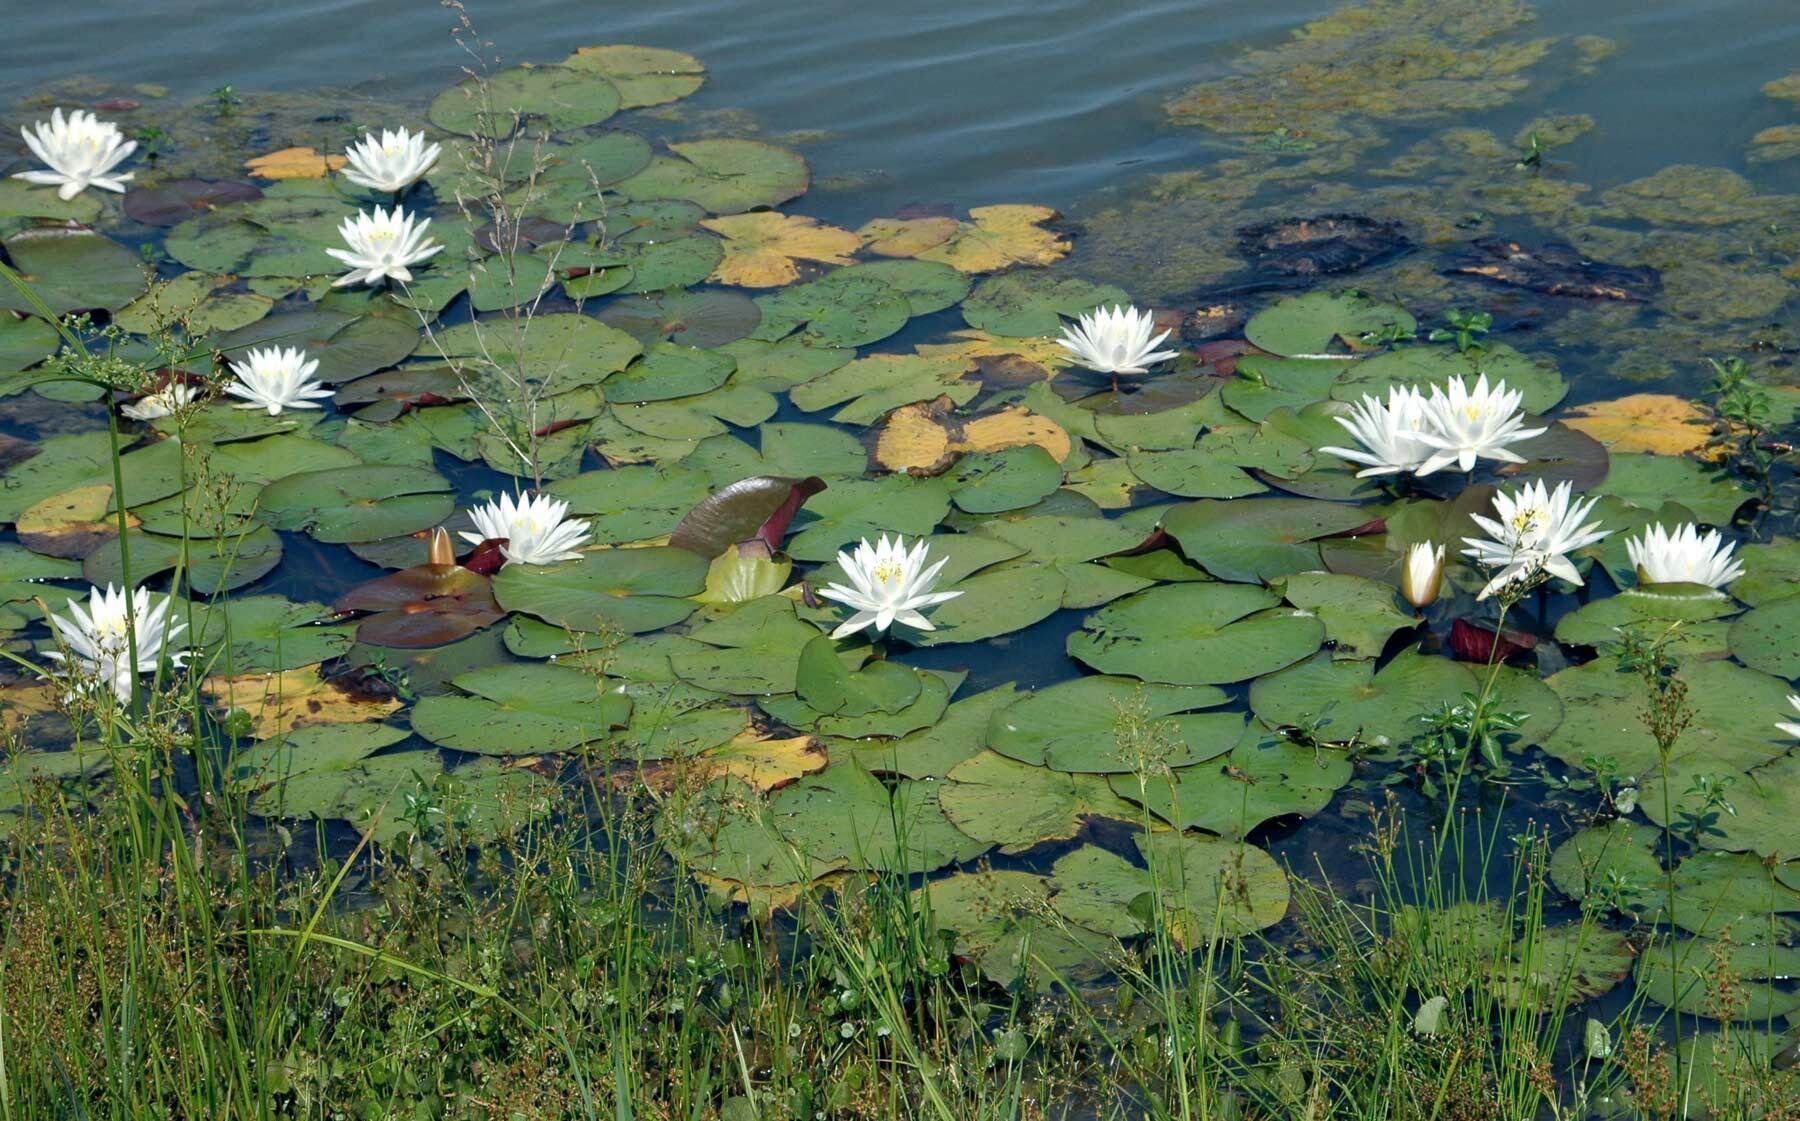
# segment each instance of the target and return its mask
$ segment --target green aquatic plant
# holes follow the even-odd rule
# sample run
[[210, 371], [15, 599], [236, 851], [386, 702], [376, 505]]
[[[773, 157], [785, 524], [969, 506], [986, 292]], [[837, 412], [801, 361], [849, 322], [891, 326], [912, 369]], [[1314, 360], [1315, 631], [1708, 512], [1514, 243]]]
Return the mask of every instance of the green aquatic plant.
[[1459, 352], [1466, 353], [1485, 349], [1484, 337], [1492, 330], [1493, 314], [1485, 311], [1466, 311], [1454, 308], [1445, 309], [1444, 317], [1448, 327], [1432, 329], [1427, 338], [1433, 342], [1452, 341]]

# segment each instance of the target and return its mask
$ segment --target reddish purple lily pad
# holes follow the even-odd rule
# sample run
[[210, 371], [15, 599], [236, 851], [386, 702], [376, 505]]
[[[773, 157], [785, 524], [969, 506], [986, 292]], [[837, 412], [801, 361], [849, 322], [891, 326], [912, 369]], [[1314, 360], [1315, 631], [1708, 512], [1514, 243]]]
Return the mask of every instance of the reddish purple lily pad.
[[135, 221], [153, 226], [172, 227], [200, 213], [232, 203], [255, 200], [263, 197], [263, 192], [255, 186], [243, 181], [185, 178], [166, 182], [156, 186], [131, 190], [126, 196], [123, 206], [126, 214]]
[[415, 648], [437, 646], [461, 639], [502, 619], [506, 615], [495, 600], [489, 577], [460, 566], [427, 564], [404, 569], [353, 588], [338, 599], [334, 606], [340, 612], [372, 612], [358, 624], [357, 636], [360, 642], [388, 647]]
[[753, 538], [761, 539], [773, 551], [778, 551], [790, 523], [808, 497], [827, 488], [819, 477], [752, 476], [734, 483], [710, 495], [685, 515], [670, 536], [670, 544], [711, 559], [722, 554], [731, 546]]

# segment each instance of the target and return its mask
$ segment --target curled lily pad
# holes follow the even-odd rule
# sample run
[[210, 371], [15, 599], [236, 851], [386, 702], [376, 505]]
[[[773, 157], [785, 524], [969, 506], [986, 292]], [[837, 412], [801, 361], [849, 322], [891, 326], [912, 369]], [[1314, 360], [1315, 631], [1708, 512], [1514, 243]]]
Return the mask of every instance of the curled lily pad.
[[[124, 246], [90, 230], [78, 228], [45, 227], [22, 231], [4, 239], [4, 249], [14, 268], [41, 301], [56, 313], [95, 309], [116, 311], [144, 292], [148, 285], [143, 259]], [[36, 307], [9, 283], [0, 292], [0, 309], [31, 313]]]
[[1328, 720], [1323, 735], [1337, 742], [1356, 738], [1382, 745], [1408, 742], [1421, 731], [1420, 715], [1445, 703], [1460, 703], [1463, 693], [1478, 691], [1475, 675], [1457, 661], [1406, 651], [1376, 672], [1373, 661], [1344, 662], [1320, 657], [1259, 679], [1251, 686], [1251, 707], [1258, 717], [1271, 726], [1304, 725], [1320, 717]]
[[679, 548], [657, 547], [653, 548], [597, 550], [584, 553], [581, 560], [549, 566], [508, 565], [493, 579], [496, 598], [505, 610], [525, 612], [552, 624], [583, 632], [615, 630], [633, 633], [657, 630], [686, 618], [698, 605], [688, 598], [704, 590], [709, 559]]
[[810, 173], [804, 160], [794, 152], [764, 142], [738, 139], [707, 139], [669, 145], [670, 154], [657, 156], [646, 169], [614, 187], [629, 200], [687, 199], [715, 214], [731, 214], [763, 207], [771, 207], [803, 193], [810, 184]]
[[521, 66], [470, 79], [438, 95], [427, 112], [432, 123], [447, 131], [493, 138], [510, 137], [522, 124], [546, 126], [551, 132], [579, 128], [605, 121], [622, 107], [619, 90], [599, 72], [556, 66]]
[[489, 755], [523, 755], [567, 751], [605, 738], [614, 728], [623, 727], [631, 715], [631, 701], [593, 674], [575, 668], [535, 665], [496, 665], [455, 677], [454, 685], [468, 696], [433, 696], [421, 698], [411, 711], [413, 731], [438, 745]]
[[809, 497], [826, 489], [824, 482], [815, 476], [800, 478], [769, 476], [750, 476], [711, 494], [682, 517], [670, 535], [670, 545], [710, 559], [724, 553], [731, 545], [756, 537], [761, 539], [771, 550], [778, 550], [789, 523]]
[[1151, 588], [1096, 611], [1068, 641], [1068, 654], [1101, 672], [1128, 675], [1149, 681], [1191, 685], [1224, 683], [1252, 679], [1298, 661], [1318, 649], [1324, 639], [1324, 627], [1318, 619], [1280, 606], [1280, 598], [1265, 589], [1241, 585], [1185, 584]]
[[490, 578], [454, 564], [427, 564], [407, 568], [350, 589], [335, 601], [338, 612], [372, 612], [357, 625], [357, 640], [368, 644], [409, 649], [437, 646], [461, 639], [505, 617], [493, 595]]
[[440, 523], [455, 510], [448, 483], [434, 471], [413, 467], [346, 467], [289, 475], [265, 486], [259, 501], [258, 517], [276, 529], [305, 531], [319, 540], [336, 543], [373, 540], [415, 532]]

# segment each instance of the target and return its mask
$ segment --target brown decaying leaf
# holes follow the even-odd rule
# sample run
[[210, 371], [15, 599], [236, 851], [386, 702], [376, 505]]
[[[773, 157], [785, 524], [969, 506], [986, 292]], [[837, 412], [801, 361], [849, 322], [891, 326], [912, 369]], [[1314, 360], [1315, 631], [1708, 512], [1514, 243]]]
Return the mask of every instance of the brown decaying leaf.
[[946, 396], [895, 410], [874, 436], [873, 458], [876, 466], [886, 471], [905, 471], [918, 476], [934, 476], [947, 470], [965, 452], [990, 452], [1031, 443], [1041, 447], [1060, 463], [1072, 452], [1072, 439], [1062, 427], [1050, 419], [1017, 406], [1009, 406], [983, 416], [959, 419], [953, 415], [954, 403]]
[[808, 217], [767, 211], [724, 216], [705, 220], [700, 224], [724, 237], [724, 257], [709, 278], [720, 283], [755, 288], [777, 287], [799, 280], [798, 260], [840, 266], [852, 263], [851, 256], [862, 244], [857, 234]]
[[1449, 637], [1449, 645], [1459, 660], [1486, 663], [1496, 656], [1501, 660], [1530, 652], [1537, 645], [1537, 638], [1527, 633], [1510, 630], [1498, 633], [1492, 629], [1475, 624], [1460, 618], [1453, 621]]
[[[108, 483], [76, 488], [47, 498], [21, 513], [15, 527], [19, 541], [32, 551], [46, 555], [82, 560], [97, 547], [118, 536], [117, 515], [109, 512], [113, 488]], [[139, 519], [127, 512], [126, 521], [129, 528], [141, 524]]]
[[347, 163], [345, 156], [321, 154], [311, 147], [289, 147], [247, 160], [243, 166], [255, 176], [267, 179], [323, 178], [328, 172], [343, 168]]
[[374, 699], [351, 692], [320, 676], [320, 662], [277, 673], [252, 673], [235, 677], [217, 676], [205, 679], [201, 688], [221, 715], [240, 708], [250, 716], [252, 735], [264, 739], [299, 727], [322, 724], [379, 721], [402, 706], [396, 698]]
[[1664, 394], [1640, 393], [1606, 401], [1593, 402], [1571, 408], [1562, 419], [1564, 424], [1597, 440], [1611, 452], [1649, 452], [1661, 455], [1679, 455], [1698, 452], [1705, 448], [1714, 428], [1711, 411], [1683, 397]]
[[458, 565], [428, 564], [405, 569], [357, 586], [340, 597], [334, 606], [338, 612], [374, 612], [358, 624], [358, 640], [375, 645], [406, 648], [433, 647], [461, 639], [500, 620], [506, 614], [495, 601], [489, 576]]
[[827, 488], [825, 483], [816, 476], [797, 478], [770, 476], [753, 476], [738, 481], [713, 493], [688, 512], [670, 535], [668, 543], [710, 559], [719, 556], [732, 545], [755, 537], [764, 541], [771, 550], [778, 550], [790, 523], [808, 497]]

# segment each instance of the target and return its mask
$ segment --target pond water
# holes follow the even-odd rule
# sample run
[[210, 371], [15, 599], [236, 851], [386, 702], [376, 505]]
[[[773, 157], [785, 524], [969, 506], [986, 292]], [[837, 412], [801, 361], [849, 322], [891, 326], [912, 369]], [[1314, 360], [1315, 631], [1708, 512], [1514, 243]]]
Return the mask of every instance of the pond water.
[[[510, 171], [499, 188], [531, 240], [480, 265], [481, 217], [458, 212], [499, 129], [444, 90], [461, 79], [455, 13], [430, 4], [102, 2], [13, 13], [0, 93], [7, 125], [90, 104], [157, 149], [124, 200], [0, 192], [0, 240], [55, 310], [113, 313], [121, 355], [205, 377], [260, 342], [308, 346], [338, 397], [320, 412], [229, 410], [125, 422], [131, 567], [182, 600], [242, 754], [231, 762], [267, 817], [364, 825], [373, 800], [429, 758], [433, 786], [485, 827], [508, 829], [599, 727], [630, 762], [682, 759], [716, 782], [660, 831], [719, 890], [775, 899], [846, 868], [932, 874], [949, 924], [977, 944], [996, 932], [964, 905], [984, 857], [1092, 935], [1132, 937], [1140, 813], [1187, 830], [1163, 855], [1208, 880], [1252, 864], [1233, 930], [1280, 929], [1288, 891], [1275, 860], [1355, 886], [1353, 847], [1390, 792], [1421, 832], [1441, 821], [1448, 768], [1413, 743], [1423, 713], [1478, 692], [1529, 718], [1460, 791], [1462, 800], [1550, 830], [1567, 917], [1596, 868], [1642, 870], [1661, 838], [1657, 747], [1638, 723], [1638, 677], [1620, 671], [1619, 630], [1687, 624], [1676, 644], [1696, 716], [1673, 756], [1673, 797], [1722, 775], [1737, 811], [1684, 843], [1689, 889], [1800, 912], [1800, 846], [1783, 777], [1800, 769], [1777, 727], [1800, 664], [1792, 436], [1800, 240], [1800, 30], [1786, 2], [1302, 3], [668, 3], [630, 7], [534, 0], [469, 10], [508, 97], [552, 135], [540, 194]], [[53, 607], [123, 572], [100, 392], [37, 383], [56, 337], [0, 289], [0, 464], [0, 636], [31, 657], [49, 644], [31, 595], [59, 588]], [[1406, 544], [1469, 537], [1491, 496], [1534, 480], [1590, 494], [1611, 537], [1571, 550], [1587, 580], [1527, 594], [1504, 617], [1525, 647], [1489, 675], [1487, 573], [1454, 561], [1443, 598], [1416, 613], [1393, 594]], [[1506, 377], [1551, 431], [1519, 444], [1520, 466], [1361, 482], [1322, 446], [1351, 442], [1333, 420], [1367, 391]], [[423, 123], [451, 149], [406, 200], [450, 247], [405, 291], [330, 287], [339, 220], [389, 198], [316, 174], [245, 174], [243, 160], [294, 146], [335, 152], [367, 128]], [[875, 646], [819, 638], [844, 612], [782, 586], [826, 583], [836, 549], [886, 529], [929, 538], [959, 599], [931, 609], [940, 629]], [[613, 547], [554, 564], [424, 576], [424, 530], [536, 476]], [[759, 527], [787, 485], [697, 552], [659, 543], [706, 495], [758, 475], [824, 477], [783, 546], [797, 564], [708, 562]], [[1182, 356], [1147, 380], [1071, 370], [1049, 336], [1097, 303], [1152, 305]], [[1720, 529], [1749, 567], [1726, 594], [1681, 583], [1643, 590], [1626, 538], [1687, 519]], [[1705, 405], [1713, 358], [1740, 366], [1766, 402], [1747, 444]], [[1619, 925], [1581, 953], [1579, 995], [1623, 1000], [1637, 947]], [[769, 837], [728, 812], [743, 783], [769, 794], [807, 865], [782, 865]], [[605, 53], [546, 68], [599, 43], [663, 48], [654, 67]], [[0, 702], [42, 710], [48, 688], [23, 677], [0, 684]], [[897, 804], [918, 850], [880, 856]], [[228, 185], [218, 208], [185, 209], [194, 178]], [[318, 719], [263, 699], [272, 670]], [[1792, 987], [1752, 978], [1768, 1008], [1800, 1009]], [[1709, 960], [1710, 921], [1683, 922], [1694, 963]], [[538, 395], [527, 424], [503, 403], [509, 383]], [[184, 530], [196, 540], [185, 587], [170, 588]], [[171, 354], [151, 347], [169, 308], [182, 311]], [[114, 241], [60, 236], [61, 219], [85, 221]], [[144, 297], [140, 258], [171, 285]]]

